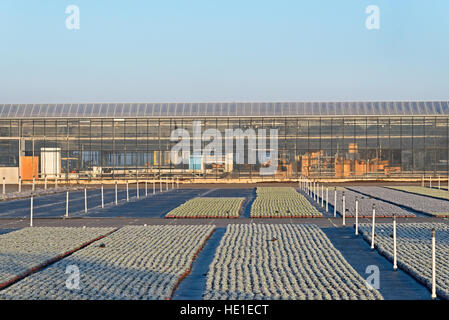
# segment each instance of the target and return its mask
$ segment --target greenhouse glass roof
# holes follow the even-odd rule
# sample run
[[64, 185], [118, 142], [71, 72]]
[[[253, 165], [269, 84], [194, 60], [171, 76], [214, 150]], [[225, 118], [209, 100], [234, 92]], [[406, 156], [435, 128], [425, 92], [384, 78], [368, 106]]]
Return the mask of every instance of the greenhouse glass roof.
[[239, 103], [235, 102], [215, 103], [106, 103], [84, 104], [0, 104], [0, 118], [6, 119], [39, 118], [147, 118], [182, 117], [277, 117], [307, 116], [318, 117], [347, 116], [432, 116], [449, 115], [449, 101], [396, 101], [394, 102], [295, 102]]

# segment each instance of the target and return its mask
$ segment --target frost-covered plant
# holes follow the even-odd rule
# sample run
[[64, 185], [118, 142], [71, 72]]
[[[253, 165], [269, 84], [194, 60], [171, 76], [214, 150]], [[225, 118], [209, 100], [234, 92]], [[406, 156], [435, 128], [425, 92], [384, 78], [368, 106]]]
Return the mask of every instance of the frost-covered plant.
[[165, 217], [168, 218], [237, 218], [240, 216], [240, 212], [244, 198], [227, 198], [197, 197], [186, 202], [169, 212]]
[[56, 227], [35, 227], [31, 228], [26, 228], [5, 234], [0, 235], [0, 285], [26, 273], [32, 269], [60, 256], [114, 230], [114, 228], [78, 228]]
[[[409, 273], [419, 281], [431, 289], [432, 270], [431, 263], [432, 259], [431, 242], [432, 229], [436, 229], [436, 282], [437, 294], [445, 299], [449, 299], [449, 226], [442, 223], [399, 223], [397, 226], [397, 259], [398, 267]], [[393, 227], [392, 223], [376, 224], [375, 233], [375, 242], [377, 250], [382, 254], [393, 261]], [[359, 225], [359, 230], [365, 240], [371, 242], [371, 223]]]
[[[342, 215], [343, 206], [342, 199], [344, 191], [345, 195], [345, 201], [346, 217], [355, 217], [355, 201], [357, 196], [358, 202], [358, 211], [359, 217], [372, 217], [372, 207], [375, 203], [376, 213], [376, 217], [392, 217], [394, 213], [396, 216], [403, 217], [415, 217], [415, 215], [398, 206], [367, 196], [361, 194], [350, 190], [341, 190], [342, 191], [337, 191], [337, 212]], [[334, 193], [332, 189], [332, 192], [329, 192], [329, 202], [333, 207], [335, 204], [334, 197]]]
[[[170, 298], [177, 284], [190, 270], [193, 260], [215, 228], [209, 225], [184, 226], [167, 225], [165, 226], [127, 226], [57, 262], [42, 271], [33, 274], [0, 292], [0, 298], [7, 299], [87, 299], [91, 300], [110, 299], [166, 299]], [[67, 275], [66, 268], [71, 265], [76, 265], [79, 270], [79, 289], [71, 289], [66, 286]]]
[[392, 186], [390, 187], [386, 187], [388, 188], [412, 193], [420, 195], [428, 196], [438, 198], [440, 198], [444, 200], [449, 200], [449, 194], [447, 190], [437, 189], [425, 187], [417, 186]]
[[305, 197], [297, 192], [294, 188], [284, 187], [259, 187], [257, 190], [257, 196], [252, 205], [251, 210], [251, 218], [288, 218], [311, 217], [321, 217], [322, 215]]
[[206, 289], [203, 295], [203, 299], [237, 299], [242, 300], [261, 299], [383, 299], [378, 291], [368, 289], [364, 280], [349, 264], [321, 230], [316, 225], [270, 224], [252, 224], [242, 225], [237, 224], [229, 226], [218, 247], [207, 274], [206, 283]]
[[449, 215], [449, 201], [436, 199], [424, 196], [404, 192], [382, 187], [351, 187], [350, 190], [353, 190], [368, 196], [374, 197], [389, 201], [412, 209], [418, 211], [432, 215], [441, 216]]

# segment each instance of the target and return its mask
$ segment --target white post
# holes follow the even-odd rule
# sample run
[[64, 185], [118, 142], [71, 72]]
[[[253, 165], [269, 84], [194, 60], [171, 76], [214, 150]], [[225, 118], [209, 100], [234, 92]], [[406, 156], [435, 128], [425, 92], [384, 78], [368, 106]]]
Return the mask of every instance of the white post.
[[2, 193], [5, 197], [6, 191], [5, 177], [3, 177], [3, 186]]
[[[178, 190], [179, 187], [179, 180], [178, 176], [176, 180], [177, 188]], [[449, 181], [449, 180], [448, 179], [448, 181]]]
[[47, 190], [47, 175], [45, 175], [44, 180], [44, 189]]
[[396, 216], [397, 215], [393, 214], [393, 268], [395, 272], [397, 269], [397, 243], [396, 226]]
[[136, 191], [137, 199], [141, 198], [140, 197], [139, 190], [139, 183], [137, 179], [136, 181]]
[[334, 217], [336, 217], [337, 203], [337, 191], [335, 186], [334, 188]]
[[355, 200], [355, 235], [358, 235], [358, 198], [356, 195]]
[[328, 203], [329, 189], [327, 185], [326, 190], [326, 213], [328, 213]]
[[171, 181], [172, 181], [171, 185], [172, 183], [172, 191], [174, 188], [174, 180], [172, 177]]
[[441, 179], [439, 174], [438, 177], [438, 189], [441, 189]]
[[153, 194], [155, 194], [155, 181], [153, 181]]
[[33, 227], [33, 208], [34, 200], [34, 196], [35, 195], [31, 194], [30, 205], [30, 227]]
[[35, 191], [35, 176], [33, 176], [32, 185], [32, 191]]
[[85, 204], [84, 208], [85, 206], [84, 210], [87, 215], [88, 210], [87, 201], [87, 189], [85, 186], [84, 191], [84, 200]]
[[104, 187], [102, 182], [101, 187], [101, 207], [104, 208]]
[[372, 209], [372, 227], [371, 244], [371, 249], [374, 249], [375, 231], [375, 204], [373, 204]]
[[343, 191], [342, 196], [342, 210], [343, 222], [343, 226], [345, 226], [345, 191]]
[[66, 195], [66, 210], [65, 217], [68, 218], [69, 210], [69, 191], [67, 188]]
[[166, 179], [166, 191], [170, 190], [169, 189], [169, 185], [168, 176]]
[[424, 175], [422, 175], [421, 186], [424, 187], [425, 186], [424, 181]]
[[436, 299], [437, 298], [436, 291], [436, 248], [435, 229], [432, 229], [432, 299]]
[[55, 180], [55, 186], [54, 184], [55, 189], [58, 188], [58, 177], [56, 177]]
[[126, 201], [129, 202], [129, 184], [127, 179], [126, 182]]
[[432, 188], [432, 176], [429, 176], [429, 188]]
[[22, 181], [21, 176], [19, 176], [18, 187], [18, 192], [21, 193], [21, 187]]
[[118, 194], [117, 185], [117, 181], [115, 181], [115, 205], [119, 204], [118, 203]]
[[321, 206], [323, 209], [324, 205], [324, 185], [321, 185]]
[[162, 178], [160, 178], [160, 192], [162, 192]]
[[148, 188], [147, 184], [148, 184], [146, 180], [145, 183], [145, 197], [148, 197]]

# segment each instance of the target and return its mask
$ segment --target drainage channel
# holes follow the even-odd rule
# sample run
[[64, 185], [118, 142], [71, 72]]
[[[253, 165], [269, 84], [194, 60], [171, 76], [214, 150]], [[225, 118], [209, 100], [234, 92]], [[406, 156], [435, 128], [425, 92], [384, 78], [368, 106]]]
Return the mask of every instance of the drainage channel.
[[226, 227], [219, 227], [221, 228], [216, 228], [214, 232], [206, 243], [202, 251], [198, 255], [196, 259], [194, 260], [190, 274], [180, 283], [172, 298], [174, 300], [202, 300], [202, 296], [206, 286], [206, 277], [211, 263], [215, 255], [216, 250], [219, 245], [222, 238], [226, 231]]

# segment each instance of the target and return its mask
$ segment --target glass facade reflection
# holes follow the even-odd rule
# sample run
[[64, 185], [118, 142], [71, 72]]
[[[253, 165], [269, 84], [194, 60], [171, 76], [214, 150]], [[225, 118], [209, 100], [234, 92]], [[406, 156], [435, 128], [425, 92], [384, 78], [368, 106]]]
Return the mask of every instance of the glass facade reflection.
[[[374, 114], [383, 108], [381, 101], [364, 104], [363, 116], [294, 116], [272, 116], [280, 106], [266, 104], [258, 107], [258, 112], [269, 114], [265, 116], [213, 116], [191, 117], [176, 116], [156, 117], [132, 117], [133, 113], [146, 112], [149, 106], [136, 104], [128, 105], [129, 113], [127, 117], [118, 118], [107, 116], [109, 110], [101, 105], [84, 105], [83, 114], [90, 107], [99, 117], [76, 117], [80, 110], [78, 105], [76, 112], [66, 105], [55, 105], [55, 109], [47, 110], [52, 115], [45, 117], [16, 117], [4, 116], [0, 118], [0, 167], [21, 167], [22, 158], [28, 158], [32, 163], [32, 175], [42, 179], [44, 175], [54, 174], [61, 178], [80, 179], [100, 178], [105, 179], [174, 177], [200, 179], [296, 179], [302, 176], [318, 178], [378, 178], [391, 177], [404, 178], [443, 175], [447, 176], [449, 171], [449, 117], [442, 108], [440, 113], [433, 107], [434, 115], [424, 111], [425, 103], [420, 109], [420, 102], [403, 103], [403, 108], [415, 108], [425, 115], [415, 114], [411, 115], [402, 110], [403, 115], [386, 116]], [[260, 129], [278, 129], [278, 167], [274, 175], [262, 176], [259, 172], [264, 163], [250, 164], [237, 164], [234, 155], [226, 155], [225, 144], [223, 140], [222, 158], [214, 162], [196, 164], [189, 154], [186, 163], [174, 164], [169, 151], [179, 141], [170, 141], [171, 133], [177, 129], [185, 129], [192, 134], [194, 120], [200, 121], [202, 131], [213, 128], [224, 134], [226, 129], [252, 129], [256, 132]], [[184, 104], [172, 104], [166, 112], [175, 115], [186, 112]], [[207, 104], [189, 104], [190, 112], [207, 112]], [[231, 103], [220, 107], [220, 113], [242, 112], [237, 110], [236, 105]], [[326, 106], [326, 112], [338, 113], [343, 104], [331, 103]], [[312, 113], [312, 107], [321, 108], [312, 104], [304, 104], [303, 113]], [[116, 104], [113, 112], [123, 114], [123, 105]], [[203, 148], [210, 141], [200, 141]], [[152, 113], [161, 105], [154, 104]], [[57, 110], [66, 110], [62, 117]], [[249, 143], [245, 141], [246, 152]], [[7, 106], [2, 105], [4, 113]]]

